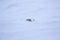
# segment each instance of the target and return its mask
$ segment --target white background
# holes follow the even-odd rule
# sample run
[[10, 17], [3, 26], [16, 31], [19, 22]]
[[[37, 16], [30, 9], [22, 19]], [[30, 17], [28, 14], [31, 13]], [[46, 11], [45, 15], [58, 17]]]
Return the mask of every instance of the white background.
[[[59, 4], [60, 0], [0, 0], [0, 40], [60, 40], [60, 2]], [[34, 18], [34, 21], [33, 22], [29, 22], [25, 20], [29, 18], [31, 18], [33, 20]]]

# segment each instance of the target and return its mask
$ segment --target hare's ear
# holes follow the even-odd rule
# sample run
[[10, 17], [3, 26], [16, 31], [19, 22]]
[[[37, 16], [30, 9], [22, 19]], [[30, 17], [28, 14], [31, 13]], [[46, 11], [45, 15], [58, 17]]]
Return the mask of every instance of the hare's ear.
[[33, 19], [26, 19], [26, 21], [33, 22], [35, 20]]
[[26, 21], [31, 21], [29, 22], [33, 21], [30, 19], [26, 19]]

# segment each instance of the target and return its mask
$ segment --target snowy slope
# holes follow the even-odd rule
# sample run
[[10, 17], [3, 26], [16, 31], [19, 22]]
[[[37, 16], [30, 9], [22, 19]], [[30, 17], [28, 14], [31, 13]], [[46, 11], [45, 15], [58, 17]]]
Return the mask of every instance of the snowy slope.
[[[59, 4], [60, 0], [0, 0], [0, 40], [60, 40], [60, 2]], [[25, 20], [29, 18], [33, 20], [34, 18], [34, 21], [30, 22]]]

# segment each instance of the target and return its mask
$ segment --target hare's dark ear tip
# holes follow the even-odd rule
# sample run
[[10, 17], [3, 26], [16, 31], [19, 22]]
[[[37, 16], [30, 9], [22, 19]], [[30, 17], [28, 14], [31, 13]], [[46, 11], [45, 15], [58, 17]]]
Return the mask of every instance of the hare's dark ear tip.
[[26, 19], [26, 21], [33, 22], [35, 20], [33, 19]]
[[29, 22], [33, 21], [30, 19], [26, 19], [26, 21], [31, 21]]

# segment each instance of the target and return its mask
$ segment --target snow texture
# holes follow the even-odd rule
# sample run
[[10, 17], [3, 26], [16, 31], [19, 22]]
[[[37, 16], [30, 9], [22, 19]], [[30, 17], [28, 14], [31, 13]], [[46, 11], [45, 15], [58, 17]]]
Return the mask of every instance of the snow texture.
[[[60, 0], [0, 0], [0, 40], [60, 40]], [[32, 22], [26, 21], [26, 19], [29, 19], [34, 20]]]

